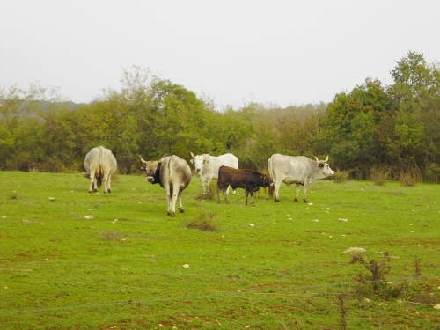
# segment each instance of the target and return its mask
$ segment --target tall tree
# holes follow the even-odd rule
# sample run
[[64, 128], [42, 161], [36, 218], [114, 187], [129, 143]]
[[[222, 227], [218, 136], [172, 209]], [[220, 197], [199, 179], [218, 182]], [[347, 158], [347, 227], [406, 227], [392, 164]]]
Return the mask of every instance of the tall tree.
[[394, 132], [394, 139], [393, 143], [390, 147], [399, 162], [403, 166], [409, 164], [424, 169], [428, 167], [432, 164], [436, 164], [440, 153], [440, 136], [438, 128], [440, 125], [439, 113], [440, 107], [440, 71], [435, 65], [428, 65], [422, 54], [409, 51], [406, 57], [402, 58], [391, 72], [394, 82], [389, 88], [389, 92], [392, 96], [394, 101], [394, 106], [399, 111], [395, 121]]

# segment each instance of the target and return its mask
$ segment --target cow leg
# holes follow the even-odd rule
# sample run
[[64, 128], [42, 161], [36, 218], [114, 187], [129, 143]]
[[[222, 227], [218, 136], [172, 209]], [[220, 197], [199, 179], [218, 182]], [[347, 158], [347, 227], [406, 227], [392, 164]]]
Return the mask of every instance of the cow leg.
[[217, 191], [216, 189], [217, 195], [217, 203], [220, 204], [220, 190], [218, 184], [217, 185]]
[[106, 174], [105, 172], [103, 180], [104, 186], [104, 193], [109, 193], [111, 192], [110, 185], [110, 176], [107, 172]]
[[221, 189], [222, 195], [223, 195], [224, 203], [228, 204], [229, 203], [228, 199], [228, 195], [226, 193], [226, 189]]
[[306, 203], [308, 203], [307, 196], [307, 186], [308, 185], [304, 184], [303, 191], [304, 197], [303, 201]]
[[180, 213], [184, 213], [184, 208], [182, 202], [182, 197], [180, 192], [178, 196], [179, 202], [179, 209]]
[[165, 189], [166, 193], [167, 205], [167, 215], [172, 216], [176, 215], [175, 214], [175, 212], [173, 212], [172, 205], [172, 199], [171, 192], [172, 194], [171, 188], [168, 183], [167, 185], [166, 183]]
[[202, 179], [202, 192], [204, 196], [208, 196], [209, 192], [209, 189], [210, 181], [209, 181], [205, 178], [206, 179]]
[[107, 193], [111, 193], [111, 174], [108, 174], [106, 181], [106, 187]]
[[281, 185], [281, 182], [277, 182], [275, 181], [273, 182], [274, 186], [274, 196], [275, 202], [280, 202], [279, 194], [279, 190]]
[[296, 196], [294, 200], [296, 202], [298, 202], [298, 199], [301, 187], [300, 184], [296, 184]]
[[180, 183], [173, 183], [172, 185], [171, 198], [169, 210], [172, 216], [176, 215], [175, 214], [175, 208], [178, 197], [180, 193]]
[[97, 187], [95, 186], [97, 186], [96, 181], [97, 181], [95, 177], [95, 171], [91, 171], [90, 174], [90, 180], [89, 193], [92, 193], [97, 191]]
[[211, 180], [209, 179], [207, 180], [206, 181], [205, 186], [205, 190], [204, 194], [205, 196], [209, 196], [210, 192], [210, 188]]

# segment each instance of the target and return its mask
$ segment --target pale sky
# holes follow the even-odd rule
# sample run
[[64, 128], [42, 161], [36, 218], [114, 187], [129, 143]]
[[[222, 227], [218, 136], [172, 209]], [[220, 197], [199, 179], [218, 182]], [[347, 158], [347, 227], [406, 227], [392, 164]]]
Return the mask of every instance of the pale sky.
[[212, 100], [219, 109], [229, 105], [237, 109], [251, 102], [284, 107], [331, 101], [337, 92], [349, 92], [368, 77], [377, 78], [385, 84], [391, 84], [390, 72], [399, 60], [412, 51], [423, 54], [428, 63], [440, 62], [440, 0], [371, 0], [367, 1], [345, 0], [316, 0], [312, 1], [278, 0], [77, 0], [0, 0], [0, 87], [7, 88], [14, 84], [25, 89], [34, 82], [46, 87], [59, 89], [61, 95], [75, 102], [89, 102], [104, 95], [103, 89], [120, 90], [123, 71], [135, 66], [150, 70], [155, 75], [181, 85], [203, 98]]

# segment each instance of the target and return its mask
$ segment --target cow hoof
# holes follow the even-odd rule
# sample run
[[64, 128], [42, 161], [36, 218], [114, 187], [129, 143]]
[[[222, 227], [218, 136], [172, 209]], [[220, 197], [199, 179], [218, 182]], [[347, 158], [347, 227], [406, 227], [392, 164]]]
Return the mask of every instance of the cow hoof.
[[303, 199], [304, 203], [308, 203], [308, 200], [304, 199], [304, 201]]
[[280, 202], [280, 199], [276, 198], [275, 201], [276, 202]]
[[180, 213], [184, 213], [184, 209], [182, 208], [178, 209], [180, 210]]
[[298, 199], [296, 198], [295, 197], [294, 202], [298, 202]]
[[167, 213], [168, 216], [174, 217], [175, 216], [175, 212], [169, 211]]

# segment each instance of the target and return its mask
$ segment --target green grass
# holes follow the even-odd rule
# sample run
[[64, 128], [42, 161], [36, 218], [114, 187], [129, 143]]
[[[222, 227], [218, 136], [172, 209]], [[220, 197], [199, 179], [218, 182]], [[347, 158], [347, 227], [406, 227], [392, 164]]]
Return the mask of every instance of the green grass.
[[[293, 203], [294, 187], [282, 186], [280, 203], [265, 199], [263, 192], [254, 206], [245, 206], [243, 189], [230, 197], [231, 204], [217, 204], [214, 200], [200, 200], [201, 183], [196, 177], [183, 194], [185, 213], [168, 218], [163, 188], [149, 183], [141, 176], [118, 176], [113, 180], [113, 194], [88, 194], [88, 183], [80, 174], [0, 172], [0, 328], [13, 329], [209, 329], [343, 329], [343, 318], [350, 329], [438, 329], [440, 312], [432, 307], [440, 302], [440, 222], [440, 186], [428, 184], [407, 188], [391, 181], [381, 188], [368, 181], [351, 181], [341, 184], [325, 181], [316, 182], [309, 194], [311, 204]], [[386, 251], [392, 256], [387, 282], [407, 283], [408, 287], [397, 299], [387, 299], [373, 294], [362, 298], [355, 290], [360, 284], [355, 278], [369, 273], [360, 264], [352, 263], [343, 251], [353, 246], [367, 249], [366, 258], [380, 260]], [[344, 295], [346, 314], [344, 318], [337, 297]], [[420, 259], [420, 276], [415, 278], [415, 259]], [[206, 222], [214, 226], [213, 230], [197, 229]]]

